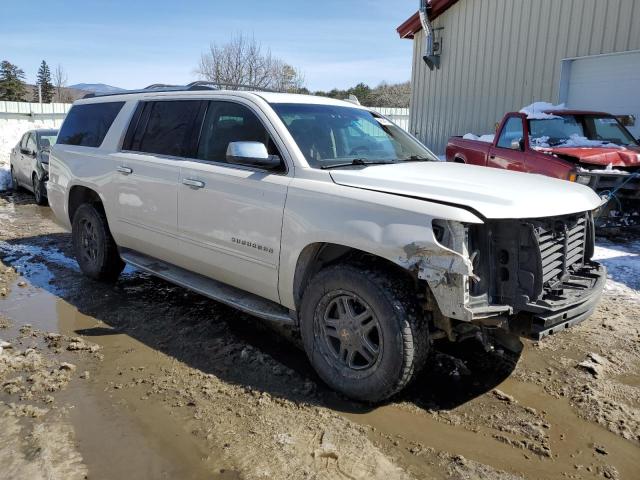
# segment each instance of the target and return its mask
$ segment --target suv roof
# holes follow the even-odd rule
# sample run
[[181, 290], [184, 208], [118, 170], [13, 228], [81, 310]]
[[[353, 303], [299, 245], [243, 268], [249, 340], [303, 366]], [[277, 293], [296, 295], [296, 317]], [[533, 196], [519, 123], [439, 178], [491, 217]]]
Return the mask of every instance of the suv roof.
[[77, 104], [96, 103], [157, 98], [214, 98], [220, 96], [235, 96], [250, 99], [254, 99], [259, 98], [271, 104], [284, 103], [310, 104], [344, 106], [348, 107], [365, 109], [367, 108], [351, 102], [318, 96], [298, 94], [257, 91], [225, 90], [216, 90], [207, 88], [188, 90], [175, 88], [165, 89], [149, 89], [123, 92], [112, 94], [86, 97], [75, 102]]

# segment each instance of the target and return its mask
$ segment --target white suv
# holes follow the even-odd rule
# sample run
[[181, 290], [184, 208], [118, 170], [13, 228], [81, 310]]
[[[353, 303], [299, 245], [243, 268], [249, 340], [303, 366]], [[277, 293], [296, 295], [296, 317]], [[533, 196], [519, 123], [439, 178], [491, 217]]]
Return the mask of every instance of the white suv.
[[310, 361], [325, 382], [352, 398], [377, 402], [401, 390], [421, 369], [433, 340], [459, 341], [473, 337], [518, 351], [518, 335], [539, 338], [577, 323], [592, 314], [606, 280], [604, 268], [591, 260], [594, 246], [593, 212], [601, 203], [591, 188], [541, 176], [441, 162], [418, 141], [384, 117], [364, 107], [320, 97], [258, 92], [223, 91], [194, 86], [102, 96], [77, 101], [67, 116], [51, 154], [48, 188], [49, 202], [61, 224], [72, 231], [74, 249], [82, 272], [97, 280], [116, 280], [125, 262], [264, 319], [298, 326]]

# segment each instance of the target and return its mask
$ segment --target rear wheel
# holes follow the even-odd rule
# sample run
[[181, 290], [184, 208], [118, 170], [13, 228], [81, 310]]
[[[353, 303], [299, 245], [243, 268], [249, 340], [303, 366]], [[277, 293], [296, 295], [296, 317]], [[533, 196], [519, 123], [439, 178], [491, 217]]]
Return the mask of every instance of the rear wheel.
[[38, 179], [37, 175], [34, 173], [32, 177], [32, 183], [35, 200], [37, 204], [42, 206], [47, 205], [48, 202], [45, 193], [45, 181]]
[[104, 211], [93, 204], [83, 204], [77, 210], [74, 215], [72, 227], [72, 237], [74, 252], [79, 265], [84, 274], [96, 280], [107, 281], [115, 281], [124, 268], [125, 264], [120, 257], [114, 240], [110, 232]]
[[427, 356], [429, 343], [427, 324], [415, 299], [414, 289], [412, 283], [400, 275], [369, 268], [363, 265], [336, 265], [321, 271], [312, 279], [304, 294], [301, 307], [301, 331], [305, 349], [312, 364], [319, 375], [330, 387], [356, 400], [378, 402], [388, 398], [402, 389], [412, 380], [422, 367]]

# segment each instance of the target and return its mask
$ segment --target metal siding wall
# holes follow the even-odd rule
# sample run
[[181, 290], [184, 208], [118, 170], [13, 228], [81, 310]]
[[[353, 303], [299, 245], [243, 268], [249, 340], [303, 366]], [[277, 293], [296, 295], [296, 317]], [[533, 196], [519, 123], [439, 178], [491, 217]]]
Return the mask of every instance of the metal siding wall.
[[429, 71], [422, 59], [425, 39], [421, 30], [414, 39], [410, 130], [436, 153], [443, 153], [448, 136], [473, 132], [479, 134], [490, 133], [506, 111], [516, 110], [534, 101], [558, 102], [561, 59], [565, 58], [640, 49], [640, 0], [461, 0], [434, 21], [434, 27], [443, 27], [443, 51], [440, 70]]

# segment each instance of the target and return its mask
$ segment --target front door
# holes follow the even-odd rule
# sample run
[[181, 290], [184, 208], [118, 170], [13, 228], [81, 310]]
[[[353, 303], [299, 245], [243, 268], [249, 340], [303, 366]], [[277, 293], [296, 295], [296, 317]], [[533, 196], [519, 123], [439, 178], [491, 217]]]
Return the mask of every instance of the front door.
[[268, 171], [234, 165], [225, 162], [228, 143], [239, 141], [258, 141], [268, 146], [269, 154], [281, 154], [267, 128], [266, 118], [260, 119], [258, 112], [243, 104], [223, 101], [211, 101], [208, 106], [194, 160], [183, 161], [181, 172], [181, 182], [178, 193], [178, 223], [182, 264], [186, 268], [274, 301], [278, 301], [278, 272], [283, 214], [289, 181], [284, 162], [280, 171]]
[[525, 153], [524, 152], [525, 145], [523, 121], [522, 117], [518, 116], [511, 116], [505, 122], [495, 147], [490, 147], [487, 166], [504, 169], [518, 171], [526, 171]]
[[180, 176], [180, 163], [189, 146], [202, 101], [142, 101], [137, 109], [126, 136], [123, 151], [114, 155], [115, 180], [114, 209], [117, 213], [114, 235], [119, 245], [174, 264], [178, 246], [177, 219], [177, 201]]
[[20, 175], [19, 179], [21, 183], [31, 189], [32, 187], [31, 173], [32, 171], [30, 167], [35, 159], [37, 150], [37, 144], [35, 132], [30, 132], [27, 136], [24, 148], [20, 152], [21, 159], [20, 160], [19, 175]]

